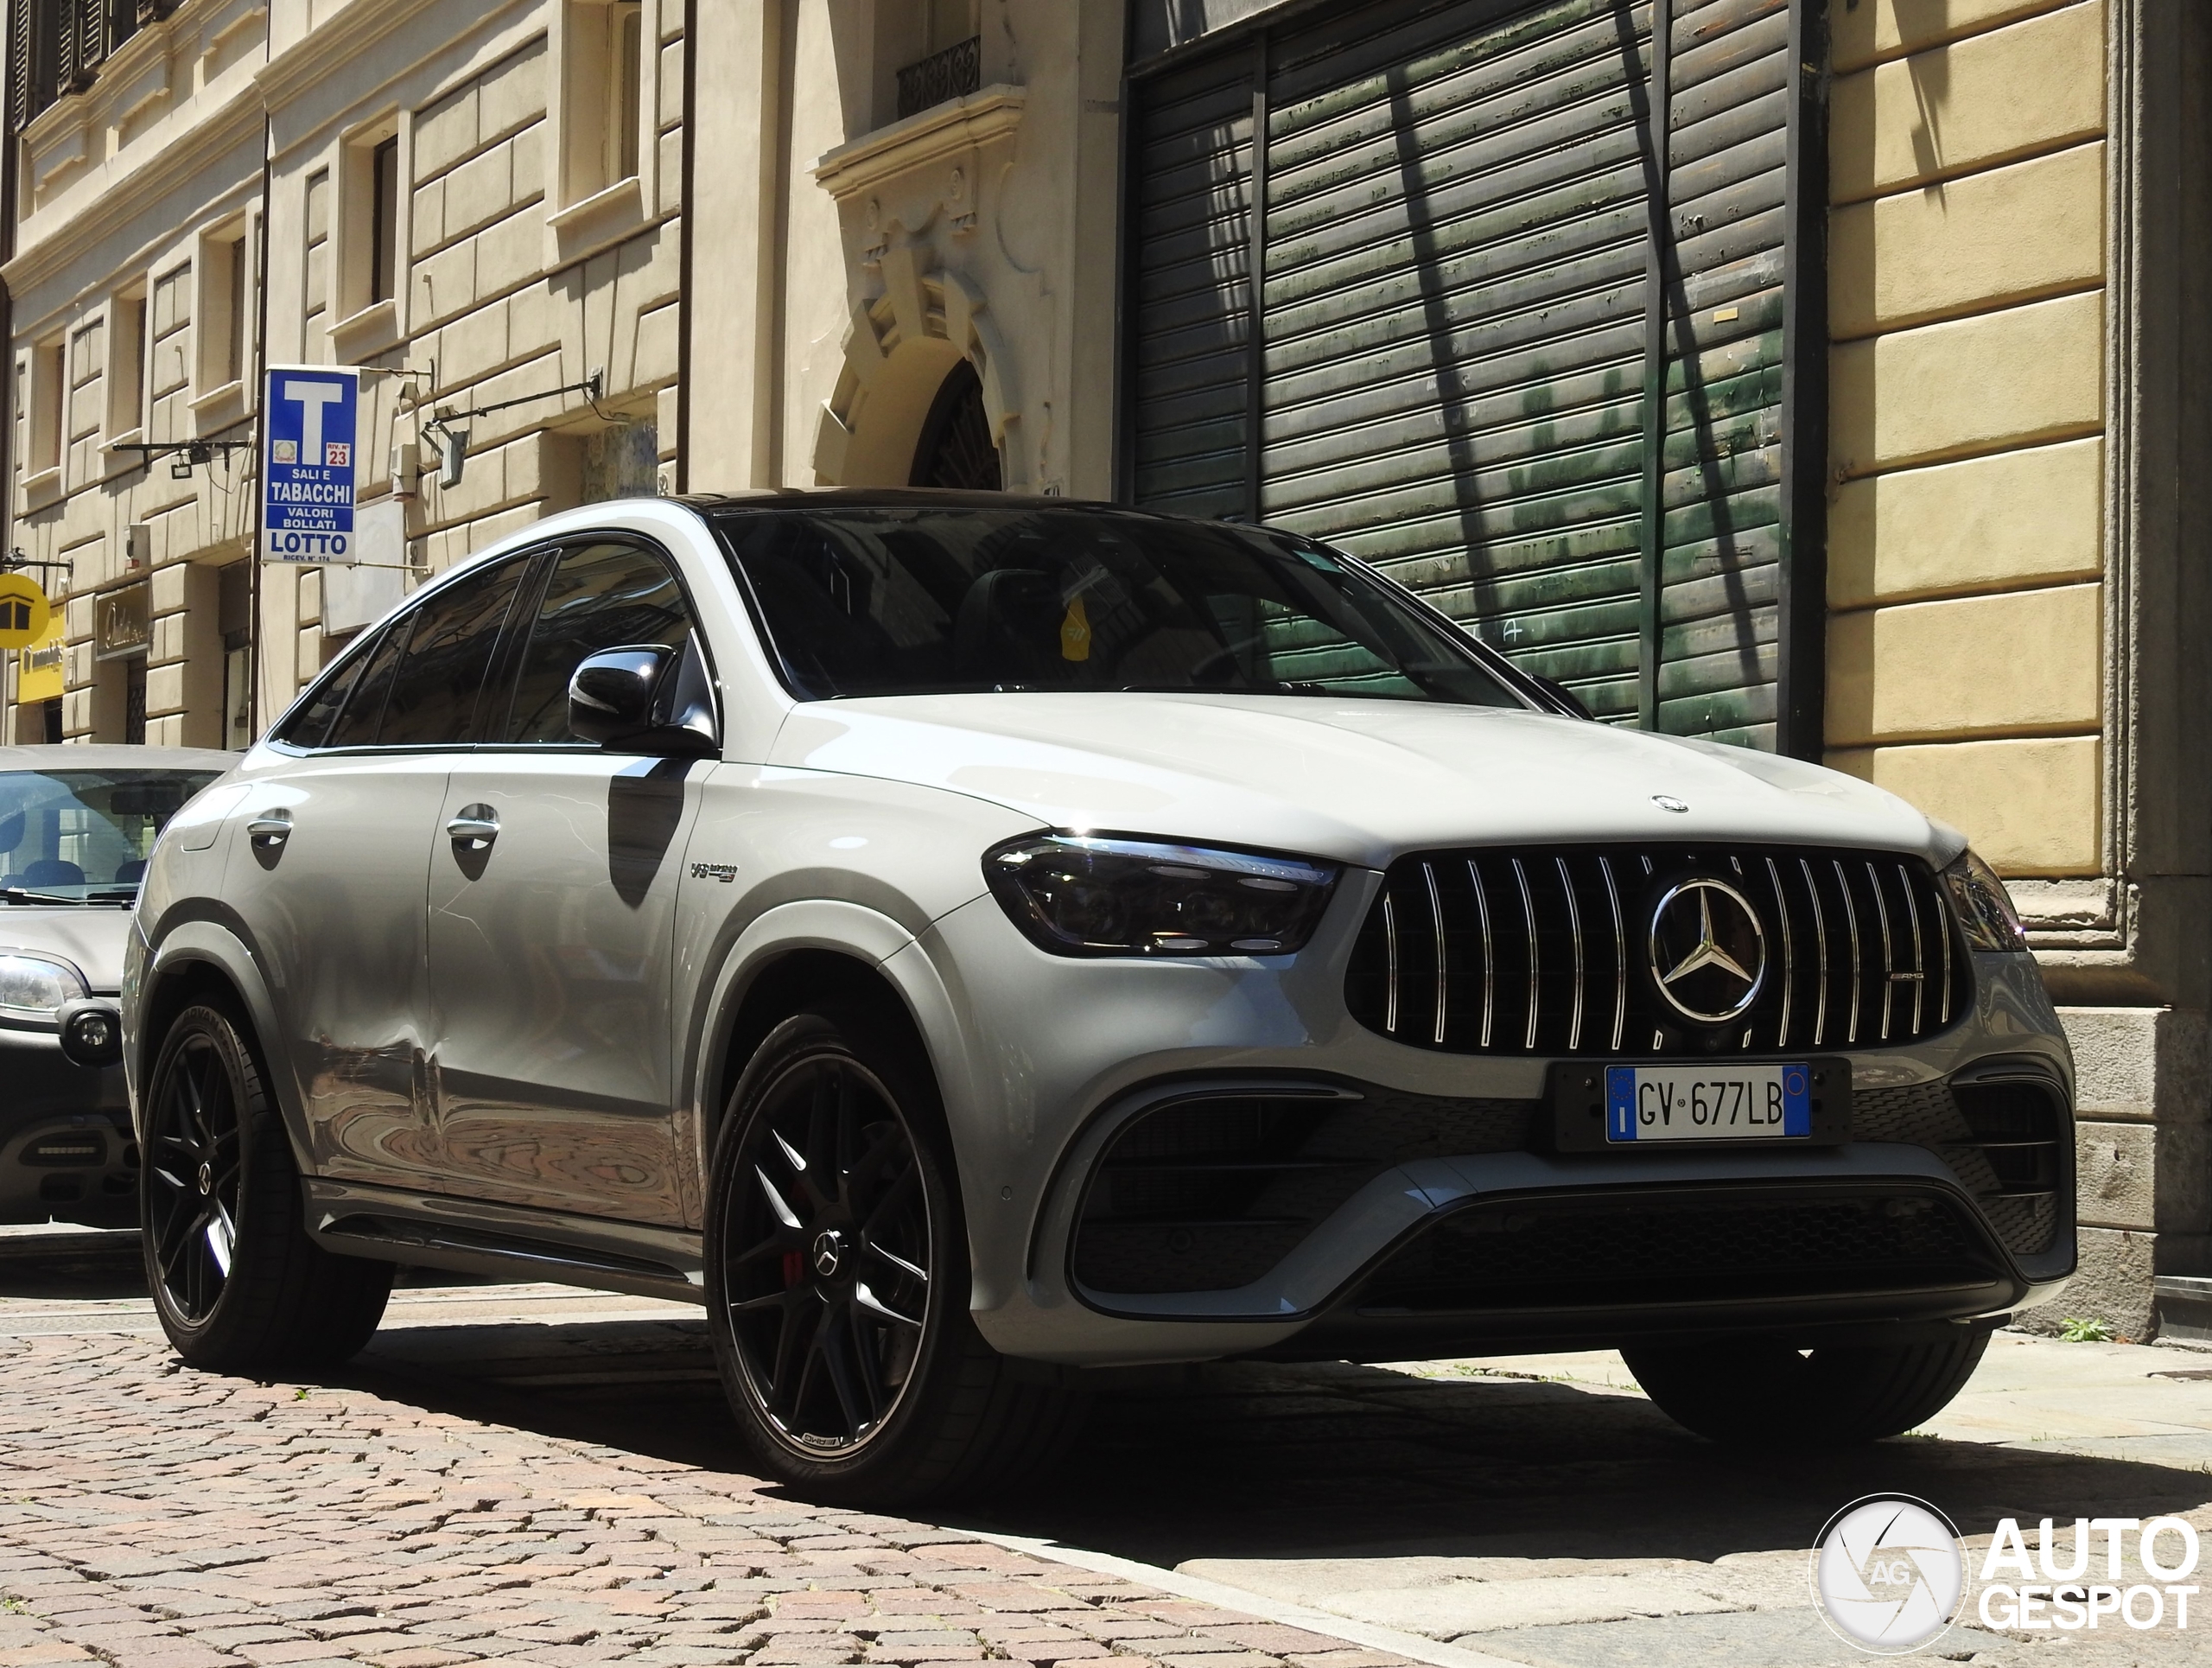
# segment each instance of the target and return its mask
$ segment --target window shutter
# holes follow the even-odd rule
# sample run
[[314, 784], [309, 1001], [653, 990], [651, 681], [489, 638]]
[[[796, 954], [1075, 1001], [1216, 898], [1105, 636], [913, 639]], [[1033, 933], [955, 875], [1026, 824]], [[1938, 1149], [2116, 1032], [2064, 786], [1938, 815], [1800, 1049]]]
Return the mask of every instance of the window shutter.
[[10, 124], [18, 132], [27, 124], [32, 113], [33, 65], [35, 41], [35, 18], [38, 7], [26, 0], [19, 0], [10, 8], [9, 71], [8, 99]]
[[110, 41], [108, 14], [111, 0], [69, 0], [77, 15], [78, 68], [79, 84], [90, 79], [90, 74], [107, 56]]

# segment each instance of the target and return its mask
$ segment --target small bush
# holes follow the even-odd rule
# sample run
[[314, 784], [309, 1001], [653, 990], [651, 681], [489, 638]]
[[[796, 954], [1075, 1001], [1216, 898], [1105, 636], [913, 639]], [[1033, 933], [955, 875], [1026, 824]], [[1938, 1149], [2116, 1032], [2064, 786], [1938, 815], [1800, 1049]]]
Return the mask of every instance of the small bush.
[[2117, 1339], [2116, 1330], [2108, 1323], [2101, 1320], [2080, 1317], [2063, 1319], [2058, 1336], [2064, 1341], [2078, 1343], [2084, 1342], [2112, 1342]]

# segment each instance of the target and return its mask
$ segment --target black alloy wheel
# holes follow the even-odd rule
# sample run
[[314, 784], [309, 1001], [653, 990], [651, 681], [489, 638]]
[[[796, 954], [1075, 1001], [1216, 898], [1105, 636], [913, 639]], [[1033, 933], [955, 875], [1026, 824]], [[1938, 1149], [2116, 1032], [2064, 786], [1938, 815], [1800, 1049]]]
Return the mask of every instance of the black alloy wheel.
[[994, 1493], [1044, 1474], [1077, 1429], [1085, 1402], [1045, 1372], [1020, 1375], [987, 1344], [971, 1315], [967, 1232], [947, 1124], [927, 1057], [905, 1015], [888, 1000], [824, 1005], [779, 1023], [756, 1049], [730, 1098], [715, 1151], [705, 1226], [705, 1278], [709, 1329], [726, 1393], [748, 1446], [766, 1473], [817, 1498], [881, 1506], [950, 1496]]
[[856, 1058], [825, 1050], [793, 1061], [767, 1085], [744, 1132], [723, 1279], [735, 1353], [748, 1392], [772, 1428], [808, 1458], [848, 1455], [880, 1433], [912, 1385], [930, 1307], [936, 1257], [931, 1209], [914, 1137], [888, 1088]]
[[281, 1117], [266, 1092], [264, 1070], [243, 1012], [219, 998], [188, 1006], [169, 1023], [148, 1079], [140, 1201], [143, 1257], [157, 1315], [176, 1353], [195, 1368], [262, 1376], [334, 1366], [356, 1353], [377, 1329], [394, 1275], [391, 1264], [335, 1255], [317, 1245], [307, 1232], [301, 1178]]
[[240, 1088], [211, 1030], [188, 1031], [166, 1058], [150, 1099], [144, 1183], [146, 1193], [146, 1251], [149, 1269], [177, 1317], [189, 1323], [203, 1323], [213, 1311], [233, 1268], [243, 1179]]

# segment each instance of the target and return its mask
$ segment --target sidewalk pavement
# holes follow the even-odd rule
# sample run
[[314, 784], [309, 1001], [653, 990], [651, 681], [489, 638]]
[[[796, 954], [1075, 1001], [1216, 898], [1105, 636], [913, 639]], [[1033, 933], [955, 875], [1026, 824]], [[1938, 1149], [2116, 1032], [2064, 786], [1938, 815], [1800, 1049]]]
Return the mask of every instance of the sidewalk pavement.
[[[934, 1523], [817, 1507], [746, 1477], [694, 1309], [548, 1287], [408, 1289], [358, 1366], [327, 1383], [259, 1385], [179, 1370], [126, 1271], [88, 1263], [0, 1278], [0, 1668], [105, 1661], [114, 1668], [458, 1668], [478, 1660], [568, 1668], [629, 1659], [648, 1667], [1095, 1661], [1111, 1668], [1389, 1668], [1414, 1659], [1459, 1668], [1618, 1668], [1705, 1659], [1760, 1668], [1864, 1662], [1821, 1626], [1806, 1594], [1806, 1549], [1830, 1513], [1861, 1493], [1899, 1491], [1934, 1500], [1979, 1544], [1999, 1519], [2183, 1514], [2212, 1540], [2212, 1353], [2000, 1336], [1969, 1390], [1923, 1433], [1866, 1449], [1774, 1462], [1692, 1439], [1652, 1410], [1610, 1354], [1401, 1366], [1223, 1365], [1156, 1390], [1108, 1396], [1070, 1465], [1027, 1496]], [[1977, 1665], [2194, 1663], [2198, 1629], [2005, 1636], [1955, 1627], [1930, 1655]]]

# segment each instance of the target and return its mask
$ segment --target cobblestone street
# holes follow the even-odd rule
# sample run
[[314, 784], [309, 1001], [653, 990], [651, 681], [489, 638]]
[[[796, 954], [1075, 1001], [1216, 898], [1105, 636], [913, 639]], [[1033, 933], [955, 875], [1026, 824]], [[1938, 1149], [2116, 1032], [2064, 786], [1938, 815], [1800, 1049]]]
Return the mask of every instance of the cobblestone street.
[[[114, 1262], [0, 1270], [0, 1668], [99, 1662], [118, 1668], [459, 1668], [462, 1664], [697, 1665], [1111, 1660], [1112, 1668], [1387, 1668], [1410, 1657], [1452, 1667], [1617, 1668], [1701, 1659], [1775, 1666], [1864, 1661], [1823, 1631], [1806, 1597], [1803, 1550], [1830, 1511], [1868, 1491], [1911, 1492], [1940, 1503], [1980, 1544], [1999, 1517], [2182, 1514], [2212, 1530], [2212, 1355], [2004, 1338], [1961, 1403], [1918, 1438], [1777, 1467], [1688, 1438], [1636, 1395], [1611, 1356], [1566, 1357], [1421, 1368], [1230, 1366], [1103, 1398], [1079, 1453], [1027, 1496], [943, 1522], [909, 1521], [817, 1506], [745, 1477], [693, 1311], [547, 1288], [417, 1288], [397, 1294], [386, 1327], [353, 1369], [327, 1383], [258, 1385], [178, 1369], [127, 1270]], [[2174, 1664], [2197, 1659], [2189, 1633], [1994, 1636], [1961, 1622], [1936, 1651], [1976, 1664]]]

